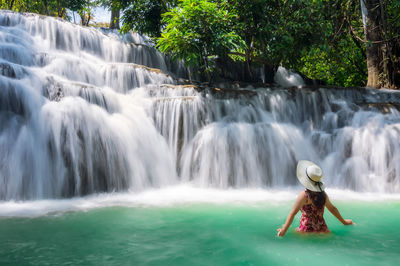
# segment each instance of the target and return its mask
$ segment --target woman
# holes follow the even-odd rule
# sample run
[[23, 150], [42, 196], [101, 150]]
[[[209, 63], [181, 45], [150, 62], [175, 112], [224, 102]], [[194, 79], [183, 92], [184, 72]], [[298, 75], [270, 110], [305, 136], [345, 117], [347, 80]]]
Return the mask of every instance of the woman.
[[310, 161], [302, 160], [298, 162], [296, 174], [301, 184], [305, 186], [306, 190], [300, 193], [291, 211], [288, 216], [286, 221], [282, 228], [277, 229], [278, 233], [278, 236], [283, 237], [292, 223], [295, 216], [300, 209], [302, 213], [300, 222], [300, 226], [295, 230], [299, 232], [310, 233], [326, 233], [330, 232], [323, 217], [324, 209], [325, 206], [337, 219], [345, 225], [349, 225], [353, 224], [352, 219], [343, 219], [339, 211], [330, 201], [328, 196], [324, 191], [325, 187], [324, 187], [321, 168], [312, 162]]

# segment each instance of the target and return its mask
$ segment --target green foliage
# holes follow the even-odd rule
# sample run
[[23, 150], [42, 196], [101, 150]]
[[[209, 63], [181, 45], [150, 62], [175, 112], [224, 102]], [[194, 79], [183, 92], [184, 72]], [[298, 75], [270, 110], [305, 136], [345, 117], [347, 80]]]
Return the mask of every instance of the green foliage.
[[88, 6], [89, 0], [13, 0], [7, 0], [1, 3], [1, 8], [6, 9], [10, 9], [14, 11], [21, 12], [27, 12], [36, 13], [44, 15], [56, 16], [59, 17], [66, 18], [66, 13], [67, 9], [74, 11], [78, 11], [82, 10]]
[[129, 30], [133, 30], [141, 34], [145, 34], [151, 37], [160, 37], [162, 29], [166, 24], [162, 21], [162, 14], [168, 11], [172, 7], [176, 6], [176, 1], [158, 0], [135, 0], [129, 1], [125, 0], [121, 1], [121, 5], [124, 9], [122, 20], [123, 24], [122, 29], [121, 27], [122, 32], [128, 32]]
[[400, 0], [388, 0], [387, 3], [388, 23], [388, 25], [392, 25], [390, 26], [396, 29], [391, 31], [391, 32], [395, 33], [400, 34]]
[[210, 70], [210, 65], [211, 59], [215, 56], [222, 56], [233, 50], [243, 47], [244, 43], [238, 34], [232, 30], [233, 19], [236, 19], [236, 15], [228, 12], [225, 7], [214, 2], [203, 0], [182, 0], [177, 7], [172, 9], [163, 15], [163, 22], [167, 25], [160, 37], [157, 41], [157, 45], [161, 51], [171, 54], [175, 58], [184, 59], [187, 64], [192, 65], [199, 65], [201, 69], [206, 71]]
[[19, 12], [30, 12], [34, 13], [45, 14], [46, 10], [49, 6], [53, 6], [53, 3], [47, 3], [52, 1], [46, 1], [26, 0], [19, 0], [11, 1], [13, 0], [8, 0], [3, 2], [2, 3], [1, 8], [8, 9]]
[[364, 45], [356, 37], [363, 35], [363, 27], [361, 15], [361, 9], [359, 1], [341, 0], [331, 0], [329, 1], [319, 1], [319, 6], [316, 10], [320, 17], [316, 20], [321, 22], [323, 26], [318, 28], [319, 34], [322, 38], [318, 41], [313, 41], [310, 46], [303, 49], [300, 58], [300, 62], [295, 63], [291, 66], [310, 78], [322, 80], [330, 85], [345, 86], [363, 86], [366, 84], [367, 74], [365, 51]]
[[341, 46], [336, 49], [332, 49], [328, 47], [323, 48], [319, 47], [314, 47], [305, 53], [301, 58], [298, 70], [309, 78], [325, 81], [328, 85], [336, 85], [348, 87], [355, 86], [362, 86], [365, 84], [366, 72], [366, 66], [364, 58], [357, 48], [353, 47], [351, 41], [348, 40], [348, 43], [344, 41], [339, 44]]
[[[364, 85], [366, 78], [365, 49], [350, 36], [348, 29], [350, 25], [358, 35], [363, 35], [359, 1], [344, 0], [237, 0], [192, 1], [186, 0], [180, 1], [176, 7], [162, 10], [160, 2], [154, 1], [151, 5], [145, 0], [136, 1], [135, 10], [142, 10], [142, 16], [129, 17], [130, 24], [124, 24], [124, 31], [134, 28], [142, 33], [150, 33], [152, 37], [160, 35], [158, 29], [163, 29], [161, 37], [157, 39], [158, 47], [163, 51], [171, 54], [176, 58], [183, 59], [190, 65], [200, 65], [202, 69], [213, 69], [209, 65], [213, 62], [212, 58], [218, 57], [225, 58], [227, 54], [231, 59], [257, 65], [266, 64], [274, 68], [280, 65], [297, 70], [310, 77], [325, 80], [328, 84], [349, 86]], [[157, 8], [156, 16], [147, 15], [155, 4]]]
[[64, 0], [62, 3], [64, 7], [70, 9], [72, 11], [79, 11], [83, 9], [87, 6], [89, 1], [83, 0]]
[[[1, 8], [24, 12], [32, 12], [66, 18], [66, 10], [68, 9], [79, 13], [85, 22], [89, 21], [92, 7], [100, 5], [109, 9], [122, 9], [122, 32], [133, 30], [151, 37], [157, 42], [157, 47], [162, 51], [170, 54], [175, 58], [185, 60], [186, 64], [198, 66], [203, 73], [215, 72], [215, 58], [228, 58], [245, 63], [246, 71], [250, 71], [251, 67], [265, 65], [272, 69], [280, 65], [299, 71], [310, 78], [323, 80], [332, 85], [349, 86], [364, 86], [367, 78], [365, 47], [369, 44], [364, 41], [364, 31], [362, 22], [360, 1], [345, 0], [171, 0], [2, 0]], [[387, 21], [384, 31], [384, 38], [391, 41], [391, 58], [394, 68], [400, 65], [400, 0], [380, 0], [384, 7]]]

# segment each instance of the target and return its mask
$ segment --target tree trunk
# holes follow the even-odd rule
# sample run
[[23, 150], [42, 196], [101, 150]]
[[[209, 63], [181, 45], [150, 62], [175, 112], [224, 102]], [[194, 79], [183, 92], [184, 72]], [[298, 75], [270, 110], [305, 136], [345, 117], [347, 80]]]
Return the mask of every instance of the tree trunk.
[[78, 13], [80, 17], [81, 22], [80, 20], [80, 22], [83, 27], [85, 25], [86, 17], [85, 18], [86, 15], [84, 11], [82, 11]]
[[382, 40], [380, 32], [379, 22], [380, 14], [380, 9], [375, 7], [379, 4], [379, 0], [360, 0], [363, 1], [366, 9], [366, 14], [364, 14], [366, 22], [364, 30], [365, 30], [366, 40], [367, 41], [366, 46], [367, 65], [368, 75], [368, 79], [367, 86], [376, 88], [380, 88], [381, 86], [379, 79], [380, 71], [380, 63], [382, 59], [381, 57], [380, 44], [376, 43]]
[[90, 21], [92, 18], [91, 14], [91, 10], [90, 9], [87, 13], [87, 17], [86, 26], [89, 26]]
[[263, 66], [265, 81], [264, 79], [264, 83], [269, 84], [273, 84], [274, 82], [274, 76], [277, 68], [266, 63]]
[[44, 0], [43, 3], [45, 11], [45, 15], [49, 16], [47, 15], [49, 15], [48, 6], [48, 1], [46, 0]]
[[84, 26], [89, 26], [89, 24], [91, 17], [90, 11], [87, 12], [87, 13], [83, 11], [84, 12], [79, 12], [79, 15], [81, 19], [81, 25]]
[[390, 78], [392, 83], [392, 87], [395, 88], [400, 89], [400, 40], [398, 39], [396, 39], [392, 41], [391, 45], [391, 49], [393, 57], [392, 62], [391, 60], [392, 65], [391, 74]]
[[12, 10], [14, 3], [15, 0], [12, 0], [9, 6], [9, 10]]
[[120, 8], [115, 6], [113, 3], [111, 10], [111, 16], [110, 25], [110, 29], [118, 29], [120, 28], [119, 24], [120, 14]]
[[386, 34], [385, 30], [386, 26], [385, 9], [381, 0], [362, 0], [361, 4], [365, 4], [365, 8], [363, 11], [366, 21], [365, 25], [366, 47], [368, 78], [367, 86], [376, 88], [389, 87], [391, 82], [389, 80], [389, 72], [388, 63], [390, 60], [388, 57], [387, 41], [385, 40]]
[[61, 5], [60, 0], [57, 0], [57, 17], [61, 17]]

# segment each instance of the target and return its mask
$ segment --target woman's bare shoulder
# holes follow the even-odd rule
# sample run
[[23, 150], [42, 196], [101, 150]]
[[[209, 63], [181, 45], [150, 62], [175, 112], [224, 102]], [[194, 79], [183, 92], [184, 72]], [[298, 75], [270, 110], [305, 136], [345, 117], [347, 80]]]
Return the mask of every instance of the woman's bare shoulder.
[[300, 202], [304, 203], [306, 202], [308, 197], [307, 198], [307, 194], [304, 190], [300, 192], [297, 198], [297, 201]]
[[298, 198], [306, 198], [307, 196], [307, 194], [305, 190], [304, 190], [300, 192], [298, 196]]

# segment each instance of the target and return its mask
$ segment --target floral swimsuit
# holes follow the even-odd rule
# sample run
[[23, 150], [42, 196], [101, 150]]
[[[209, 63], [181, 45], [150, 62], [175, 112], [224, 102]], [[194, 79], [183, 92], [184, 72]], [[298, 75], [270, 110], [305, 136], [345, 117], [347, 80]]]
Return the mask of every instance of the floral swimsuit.
[[[301, 232], [330, 232], [327, 226], [323, 217], [325, 207], [319, 209], [314, 205], [311, 203], [304, 205], [301, 209], [302, 214], [301, 217], [300, 224], [298, 228], [296, 228], [296, 231]], [[306, 192], [306, 197], [310, 197], [307, 194]]]

